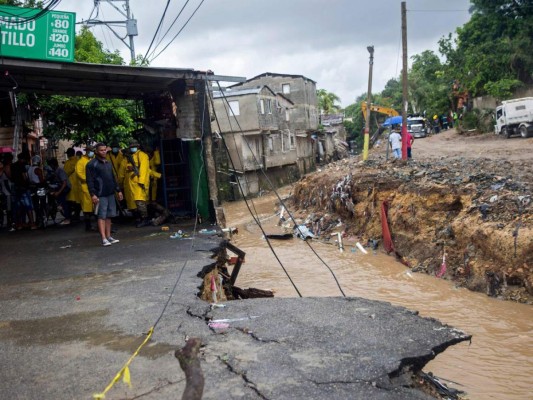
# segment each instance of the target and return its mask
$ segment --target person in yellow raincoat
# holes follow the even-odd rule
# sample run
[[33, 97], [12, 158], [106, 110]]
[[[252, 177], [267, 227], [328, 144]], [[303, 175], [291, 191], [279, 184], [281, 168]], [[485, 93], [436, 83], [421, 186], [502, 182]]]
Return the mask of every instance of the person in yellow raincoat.
[[[124, 161], [124, 157], [118, 143], [115, 142], [111, 144], [111, 151], [107, 151], [106, 159], [111, 163], [114, 176], [123, 194], [124, 190], [123, 180], [124, 176], [121, 172], [122, 164]], [[124, 214], [124, 204], [123, 204], [117, 200], [117, 208], [118, 212], [122, 215]]]
[[86, 231], [92, 230], [91, 226], [91, 222], [90, 218], [93, 213], [93, 203], [90, 196], [86, 181], [86, 166], [89, 162], [94, 156], [94, 148], [90, 146], [86, 146], [85, 150], [85, 154], [80, 158], [76, 165], [76, 173], [80, 188], [79, 197], [80, 202], [82, 211], [83, 211]]
[[161, 161], [159, 149], [156, 148], [151, 154], [149, 163], [150, 169], [150, 179], [151, 177], [149, 200], [152, 201], [157, 201], [158, 180], [161, 178], [162, 174], [158, 170], [159, 166], [161, 165]]
[[159, 149], [156, 148], [153, 152], [150, 152], [150, 173], [151, 181], [150, 185], [149, 202], [149, 210], [157, 216], [151, 220], [152, 224], [156, 226], [160, 225], [169, 219], [172, 215], [170, 211], [157, 202], [158, 181], [163, 175], [157, 170], [161, 164], [161, 161]]
[[71, 189], [67, 195], [66, 198], [70, 205], [71, 213], [73, 217], [72, 220], [79, 220], [80, 208], [80, 204], [79, 196], [81, 188], [80, 188], [76, 172], [76, 165], [79, 160], [78, 157], [76, 157], [74, 148], [69, 148], [66, 152], [68, 158], [65, 162], [63, 168], [67, 175], [71, 186]]
[[147, 205], [149, 198], [150, 172], [149, 159], [148, 155], [140, 149], [140, 145], [138, 141], [132, 139], [129, 144], [129, 149], [125, 150], [121, 173], [124, 177], [123, 183], [127, 206], [129, 210], [136, 210], [138, 218], [136, 227], [142, 227], [152, 224], [148, 218], [148, 212]]
[[122, 161], [123, 162], [124, 158], [119, 146], [117, 143], [112, 143], [111, 146], [111, 151], [107, 152], [106, 158], [112, 165], [115, 178], [118, 181], [119, 172]]

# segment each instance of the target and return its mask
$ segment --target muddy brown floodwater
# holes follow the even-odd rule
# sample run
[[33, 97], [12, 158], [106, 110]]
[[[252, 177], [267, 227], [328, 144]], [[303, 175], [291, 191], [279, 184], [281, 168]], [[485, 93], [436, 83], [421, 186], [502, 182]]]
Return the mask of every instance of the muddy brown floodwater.
[[[461, 288], [454, 287], [453, 283], [424, 274], [413, 273], [393, 258], [381, 252], [364, 254], [357, 250], [353, 239], [344, 243], [345, 250], [342, 254], [335, 245], [316, 242], [311, 243], [315, 250], [334, 272], [346, 295], [384, 301], [418, 311], [424, 317], [432, 317], [473, 335], [472, 343], [462, 343], [451, 347], [426, 366], [425, 371], [431, 371], [437, 376], [453, 382], [447, 385], [467, 392], [468, 399], [477, 400], [495, 399], [518, 400], [533, 398], [533, 310], [532, 306], [499, 300]], [[276, 297], [297, 297], [297, 293], [262, 237], [262, 232], [254, 222], [243, 201], [224, 204], [228, 226], [239, 227], [239, 234], [234, 236], [232, 242], [246, 253], [246, 259], [236, 284], [242, 288], [274, 289]], [[271, 241], [278, 256], [301, 294], [306, 297], [329, 296], [342, 296], [330, 272], [318, 259], [307, 245], [300, 238], [284, 241]], [[253, 200], [253, 210], [259, 216], [264, 230], [268, 233], [281, 233], [281, 228], [277, 227], [278, 217], [274, 215], [276, 198], [273, 194]], [[285, 188], [280, 191], [282, 196], [289, 193], [289, 189]]]

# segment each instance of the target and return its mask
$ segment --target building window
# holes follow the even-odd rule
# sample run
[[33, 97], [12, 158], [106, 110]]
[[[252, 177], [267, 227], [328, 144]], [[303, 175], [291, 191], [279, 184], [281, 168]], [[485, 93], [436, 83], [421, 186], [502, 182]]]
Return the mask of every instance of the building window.
[[286, 83], [288, 84], [282, 84], [282, 93], [285, 94], [290, 94], [290, 84]]
[[265, 109], [264, 100], [262, 99], [260, 99], [260, 110], [261, 114], [265, 114]]
[[289, 122], [288, 121], [290, 120], [290, 116], [289, 109], [285, 109], [285, 121]]
[[273, 141], [273, 139], [270, 135], [268, 138], [268, 147], [270, 152], [273, 152], [274, 148]]
[[291, 150], [296, 148], [295, 135], [295, 133], [289, 131], [289, 135], [290, 145]]
[[228, 103], [231, 111], [231, 115], [235, 116], [239, 116], [240, 115], [239, 102], [240, 101], [229, 101]]
[[272, 102], [269, 98], [267, 101], [267, 110], [268, 114], [272, 114]]

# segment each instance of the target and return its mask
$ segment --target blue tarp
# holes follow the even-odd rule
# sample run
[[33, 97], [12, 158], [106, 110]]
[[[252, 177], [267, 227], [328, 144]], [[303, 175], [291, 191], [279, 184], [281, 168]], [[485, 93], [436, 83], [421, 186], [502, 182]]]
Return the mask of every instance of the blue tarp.
[[402, 124], [402, 116], [394, 116], [386, 119], [382, 126], [387, 126], [399, 124]]

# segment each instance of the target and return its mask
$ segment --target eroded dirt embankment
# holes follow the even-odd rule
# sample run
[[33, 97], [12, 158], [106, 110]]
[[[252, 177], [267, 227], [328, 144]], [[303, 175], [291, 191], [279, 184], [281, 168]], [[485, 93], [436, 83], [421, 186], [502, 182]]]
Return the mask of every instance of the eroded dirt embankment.
[[533, 203], [530, 171], [520, 168], [530, 163], [512, 166], [494, 160], [461, 158], [452, 160], [446, 159], [426, 161], [390, 162], [380, 155], [364, 163], [354, 158], [331, 164], [322, 171], [305, 177], [295, 185], [291, 201], [298, 216], [324, 237], [341, 221], [345, 234], [359, 236], [362, 242], [372, 239], [382, 239], [381, 205], [388, 201], [388, 221], [396, 251], [403, 263], [414, 270], [434, 274], [440, 271], [445, 252], [447, 269], [443, 277], [473, 290], [525, 303], [533, 303]]

